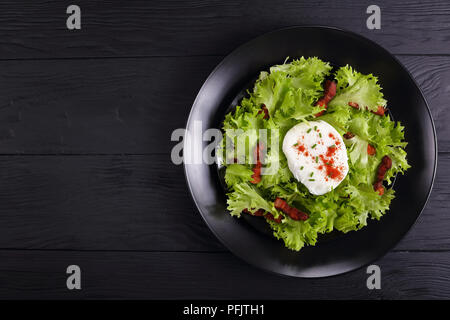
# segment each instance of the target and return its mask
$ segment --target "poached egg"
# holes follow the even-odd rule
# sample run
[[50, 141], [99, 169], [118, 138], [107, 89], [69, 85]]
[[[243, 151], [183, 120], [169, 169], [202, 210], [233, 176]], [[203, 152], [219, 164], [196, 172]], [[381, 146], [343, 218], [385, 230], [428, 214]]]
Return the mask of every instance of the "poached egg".
[[314, 195], [322, 195], [329, 192], [338, 186], [345, 178], [349, 170], [347, 152], [346, 147], [341, 136], [334, 127], [322, 120], [317, 121], [303, 122], [298, 124], [291, 128], [286, 134], [283, 141], [282, 149], [287, 159], [289, 169], [297, 180], [306, 186], [310, 193]]

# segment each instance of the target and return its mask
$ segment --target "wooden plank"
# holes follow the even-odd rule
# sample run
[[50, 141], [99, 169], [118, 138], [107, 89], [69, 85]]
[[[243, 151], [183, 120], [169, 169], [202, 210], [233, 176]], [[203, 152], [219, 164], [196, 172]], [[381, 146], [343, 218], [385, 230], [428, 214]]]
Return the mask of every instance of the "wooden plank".
[[[391, 253], [375, 263], [381, 267], [381, 290], [368, 290], [366, 286], [367, 274], [364, 268], [340, 276], [323, 279], [302, 279], [282, 277], [264, 272], [239, 260], [229, 253], [99, 252], [21, 251], [0, 251], [0, 299], [49, 299], [53, 298], [66, 299], [93, 298], [156, 299], [331, 299], [448, 299], [450, 295], [450, 252]], [[81, 267], [81, 290], [66, 290], [66, 267], [73, 264]]]
[[394, 3], [386, 0], [376, 1], [381, 9], [381, 30], [367, 30], [366, 23], [368, 2], [356, 2], [348, 0], [315, 2], [284, 0], [274, 2], [253, 0], [249, 1], [234, 0], [230, 1], [211, 0], [146, 1], [104, 2], [81, 0], [77, 1], [82, 13], [82, 29], [77, 31], [69, 31], [66, 27], [66, 10], [68, 3], [55, 0], [37, 0], [32, 2], [23, 0], [7, 0], [0, 4], [0, 59], [45, 58], [133, 56], [175, 56], [215, 54], [224, 55], [239, 45], [263, 33], [280, 28], [295, 25], [330, 25], [354, 31], [376, 41], [394, 53], [439, 54], [450, 54], [450, 48], [446, 41], [450, 35], [448, 17], [450, 5], [443, 1], [400, 0]]
[[399, 59], [410, 72], [420, 87], [428, 103], [435, 123], [438, 140], [438, 150], [441, 152], [450, 152], [450, 126], [447, 124], [450, 123], [450, 113], [447, 106], [450, 99], [450, 57], [435, 56], [431, 57], [413, 56], [400, 56]]
[[[54, 60], [48, 61], [0, 61], [0, 138], [0, 154], [120, 154], [124, 153], [141, 154], [168, 153], [175, 144], [170, 142], [171, 132], [176, 128], [184, 127], [192, 104], [202, 84], [221, 57], [190, 57], [186, 58], [111, 59]], [[412, 73], [423, 89], [431, 108], [439, 134], [439, 151], [450, 151], [450, 113], [445, 110], [450, 97], [450, 92], [444, 84], [450, 82], [450, 57], [401, 56], [400, 59]]]
[[207, 58], [187, 58], [121, 59], [92, 60], [14, 61], [0, 62], [0, 146], [0, 153], [52, 154], [57, 153], [84, 154], [123, 153], [167, 153], [171, 150], [170, 139], [173, 129], [185, 127], [190, 109], [199, 88], [219, 59]]
[[[189, 195], [181, 166], [171, 165], [168, 155], [142, 156], [0, 156], [0, 248], [5, 249], [107, 250], [184, 251], [226, 251], [203, 222]], [[450, 164], [450, 153], [440, 155], [440, 163], [435, 185], [431, 198], [420, 220], [398, 246], [397, 250], [450, 250], [448, 199], [450, 171], [446, 170]]]

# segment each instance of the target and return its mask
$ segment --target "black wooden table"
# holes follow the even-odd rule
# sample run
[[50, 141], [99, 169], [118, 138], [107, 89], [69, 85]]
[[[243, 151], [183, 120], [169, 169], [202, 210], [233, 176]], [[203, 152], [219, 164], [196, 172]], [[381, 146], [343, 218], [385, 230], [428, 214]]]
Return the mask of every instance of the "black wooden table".
[[[449, 212], [450, 166], [450, 4], [445, 1], [403, 0], [374, 2], [381, 7], [381, 30], [368, 30], [366, 8], [374, 1], [248, 1], [244, 0], [138, 1], [115, 1], [3, 0], [0, 8], [0, 298], [248, 298], [261, 299], [350, 298], [450, 298], [450, 218]], [[239, 45], [265, 32], [283, 27], [304, 24], [330, 25], [354, 31], [374, 40], [396, 55], [412, 73], [424, 91], [434, 117], [438, 136], [439, 162], [435, 184], [430, 200], [419, 221], [395, 249], [377, 262], [382, 272], [382, 290], [367, 290], [367, 271], [362, 269], [337, 277], [309, 280], [288, 278], [266, 273], [244, 263], [227, 251], [211, 233], [196, 210], [187, 190], [182, 167], [170, 162], [171, 131], [184, 126], [193, 101], [204, 80], [225, 55]], [[68, 290], [66, 286], [66, 268], [74, 263], [82, 269], [82, 290]], [[81, 7], [81, 30], [68, 30], [66, 26], [66, 7], [73, 3]]]

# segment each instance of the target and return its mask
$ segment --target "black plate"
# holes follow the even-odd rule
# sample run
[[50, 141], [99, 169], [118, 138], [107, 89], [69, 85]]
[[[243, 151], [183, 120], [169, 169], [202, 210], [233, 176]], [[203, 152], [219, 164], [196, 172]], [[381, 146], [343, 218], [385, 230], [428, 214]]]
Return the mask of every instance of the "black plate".
[[[335, 275], [350, 271], [363, 266], [381, 257], [399, 241], [412, 226], [425, 206], [433, 184], [437, 161], [437, 148], [434, 124], [426, 102], [419, 88], [407, 70], [387, 51], [375, 43], [354, 33], [327, 27], [294, 27], [275, 31], [259, 37], [241, 46], [226, 57], [215, 69], [204, 83], [193, 105], [186, 128], [192, 132], [194, 120], [200, 120], [203, 124], [203, 130], [209, 128], [220, 128], [224, 113], [241, 90], [263, 70], [267, 70], [270, 66], [282, 63], [288, 56], [292, 58], [316, 56], [337, 66], [350, 65], [362, 73], [372, 73], [378, 77], [393, 117], [405, 126], [408, 160], [411, 166], [406, 175], [397, 177], [395, 185], [396, 197], [392, 202], [389, 212], [379, 221], [374, 221], [360, 231], [349, 233], [342, 237], [335, 237], [330, 241], [318, 241], [317, 246], [303, 248], [299, 253], [285, 248], [283, 243], [258, 231], [245, 220], [231, 217], [226, 209], [226, 199], [215, 164], [185, 164], [185, 173], [190, 192], [205, 222], [222, 243], [237, 256], [254, 265], [268, 271], [291, 276], [311, 278]], [[203, 142], [201, 148], [205, 147], [209, 142]]]

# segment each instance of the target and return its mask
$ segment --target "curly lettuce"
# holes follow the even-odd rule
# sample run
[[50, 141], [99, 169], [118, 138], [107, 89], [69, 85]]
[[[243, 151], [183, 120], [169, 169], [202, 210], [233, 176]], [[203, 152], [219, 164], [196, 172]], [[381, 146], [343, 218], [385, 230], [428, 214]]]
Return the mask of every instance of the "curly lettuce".
[[377, 77], [373, 76], [372, 74], [364, 75], [354, 70], [351, 66], [345, 65], [347, 66], [339, 68], [335, 74], [335, 78], [338, 82], [338, 86], [336, 95], [330, 103], [329, 106], [347, 106], [349, 102], [356, 103], [362, 108], [366, 108], [370, 111], [376, 111], [379, 106], [385, 107], [387, 102], [383, 97], [380, 86], [379, 86]]

